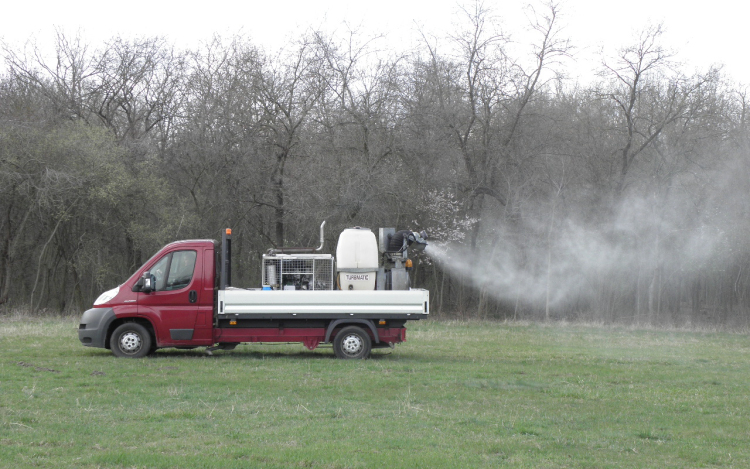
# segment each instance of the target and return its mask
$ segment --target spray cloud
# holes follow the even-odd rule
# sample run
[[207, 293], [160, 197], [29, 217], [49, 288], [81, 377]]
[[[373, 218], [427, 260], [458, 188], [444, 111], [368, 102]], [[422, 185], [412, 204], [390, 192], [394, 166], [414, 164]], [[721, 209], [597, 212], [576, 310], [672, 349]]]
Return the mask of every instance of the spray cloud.
[[654, 307], [654, 294], [661, 295], [669, 285], [678, 288], [712, 263], [717, 253], [726, 243], [726, 232], [689, 215], [656, 205], [650, 200], [632, 198], [622, 205], [622, 209], [609, 222], [583, 221], [570, 218], [553, 224], [526, 222], [513, 230], [498, 226], [490, 227], [484, 224], [483, 231], [491, 235], [481, 238], [473, 250], [462, 240], [441, 243], [439, 239], [431, 241], [425, 252], [457, 281], [468, 283], [500, 302], [508, 304], [520, 303], [538, 311], [548, 308], [575, 314], [581, 309], [601, 309], [605, 302], [621, 302], [620, 308], [647, 310]]

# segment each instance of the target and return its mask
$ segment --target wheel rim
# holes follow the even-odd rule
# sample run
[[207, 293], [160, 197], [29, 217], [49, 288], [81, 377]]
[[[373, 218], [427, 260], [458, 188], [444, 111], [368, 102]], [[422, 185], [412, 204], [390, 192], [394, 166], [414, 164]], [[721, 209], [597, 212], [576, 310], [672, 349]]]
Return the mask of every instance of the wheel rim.
[[122, 351], [127, 354], [135, 354], [141, 349], [142, 345], [142, 339], [140, 335], [132, 331], [128, 331], [120, 336], [119, 344]]
[[358, 335], [354, 334], [350, 334], [343, 339], [342, 344], [342, 349], [345, 354], [350, 355], [356, 355], [361, 352], [364, 346], [364, 342], [362, 338]]

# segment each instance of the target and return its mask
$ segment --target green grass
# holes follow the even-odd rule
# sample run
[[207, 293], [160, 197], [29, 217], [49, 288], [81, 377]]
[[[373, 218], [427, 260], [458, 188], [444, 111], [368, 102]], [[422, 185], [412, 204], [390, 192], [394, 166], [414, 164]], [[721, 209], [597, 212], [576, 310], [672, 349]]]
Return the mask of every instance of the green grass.
[[642, 330], [588, 326], [428, 322], [409, 323], [408, 342], [391, 351], [376, 351], [369, 361], [334, 360], [330, 348], [308, 352], [302, 345], [261, 346], [247, 345], [209, 357], [201, 351], [164, 350], [144, 360], [117, 359], [107, 350], [81, 347], [76, 334], [77, 319], [0, 318], [0, 467], [166, 468], [211, 467], [223, 468], [276, 467], [350, 468], [521, 467], [655, 467], [750, 467], [750, 342], [746, 335], [712, 332]]

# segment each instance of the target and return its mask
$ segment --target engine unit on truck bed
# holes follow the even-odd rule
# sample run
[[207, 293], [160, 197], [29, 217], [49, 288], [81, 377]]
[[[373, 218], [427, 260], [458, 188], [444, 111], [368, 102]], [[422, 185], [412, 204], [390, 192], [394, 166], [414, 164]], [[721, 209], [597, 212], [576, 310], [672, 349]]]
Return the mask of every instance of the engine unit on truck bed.
[[334, 258], [330, 254], [264, 254], [263, 259], [263, 267], [262, 276], [264, 288], [279, 290], [334, 290], [334, 284], [333, 268]]

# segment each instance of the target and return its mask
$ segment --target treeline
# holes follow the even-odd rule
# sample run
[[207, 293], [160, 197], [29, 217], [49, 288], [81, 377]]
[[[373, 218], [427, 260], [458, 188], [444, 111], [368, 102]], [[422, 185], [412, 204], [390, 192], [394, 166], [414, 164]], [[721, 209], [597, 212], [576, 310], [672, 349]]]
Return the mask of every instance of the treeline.
[[349, 226], [427, 229], [434, 248], [418, 258], [413, 276], [415, 285], [431, 289], [432, 312], [445, 316], [532, 319], [559, 318], [618, 322], [747, 324], [750, 301], [750, 241], [747, 93], [714, 69], [688, 74], [661, 45], [662, 29], [652, 26], [613, 56], [604, 56], [598, 77], [585, 85], [566, 80], [572, 46], [560, 33], [557, 6], [549, 5], [530, 19], [536, 40], [523, 49], [495, 30], [491, 13], [478, 6], [466, 10], [462, 29], [439, 41], [425, 35], [420, 51], [384, 54], [376, 40], [310, 31], [280, 52], [266, 52], [242, 37], [217, 38], [194, 50], [179, 50], [163, 38], [114, 38], [99, 47], [59, 32], [51, 57], [32, 44], [21, 49], [4, 46], [5, 71], [0, 77], [0, 304], [37, 310], [84, 310], [100, 292], [117, 285], [167, 241], [191, 238], [217, 238], [223, 227], [234, 228], [235, 285], [259, 286], [261, 256], [269, 247], [317, 245], [319, 223], [327, 220], [327, 247], [333, 253], [338, 232]]

